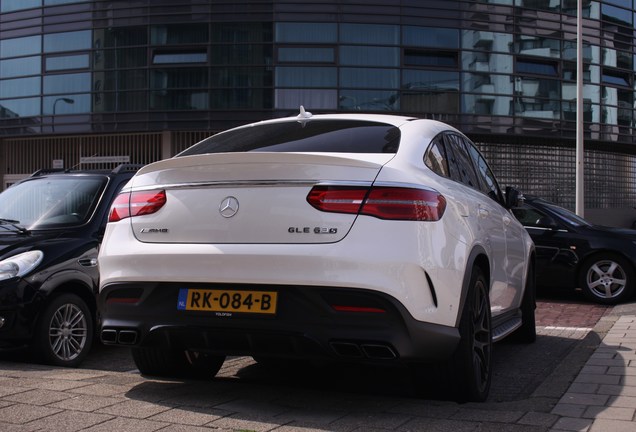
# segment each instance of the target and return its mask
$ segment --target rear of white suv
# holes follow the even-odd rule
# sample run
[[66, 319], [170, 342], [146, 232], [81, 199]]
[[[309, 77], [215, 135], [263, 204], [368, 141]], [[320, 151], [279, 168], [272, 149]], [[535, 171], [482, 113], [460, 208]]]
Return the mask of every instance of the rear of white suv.
[[504, 197], [484, 161], [468, 139], [449, 126], [438, 122], [393, 116], [347, 115], [312, 116], [303, 112], [298, 118], [273, 120], [241, 127], [213, 136], [171, 159], [142, 168], [115, 201], [99, 257], [102, 322], [101, 337], [105, 343], [130, 345], [140, 372], [155, 375], [215, 376], [227, 355], [250, 355], [263, 362], [278, 358], [305, 358], [408, 365], [419, 371], [423, 364], [448, 363], [450, 382], [457, 399], [485, 400], [491, 377], [491, 342], [516, 331], [529, 341], [534, 339], [533, 245], [525, 230], [511, 215]]

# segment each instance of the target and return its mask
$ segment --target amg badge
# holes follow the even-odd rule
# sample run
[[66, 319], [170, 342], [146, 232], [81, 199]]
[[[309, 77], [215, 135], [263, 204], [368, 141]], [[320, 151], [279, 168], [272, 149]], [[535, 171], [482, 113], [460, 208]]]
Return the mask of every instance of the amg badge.
[[166, 228], [141, 228], [139, 232], [142, 233], [167, 233], [170, 231]]

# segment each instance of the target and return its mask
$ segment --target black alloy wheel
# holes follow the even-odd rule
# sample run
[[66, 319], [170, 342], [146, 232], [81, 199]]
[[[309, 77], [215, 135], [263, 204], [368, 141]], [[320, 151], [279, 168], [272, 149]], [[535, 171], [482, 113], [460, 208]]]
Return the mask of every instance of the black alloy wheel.
[[449, 378], [455, 399], [459, 402], [481, 402], [487, 399], [491, 385], [492, 373], [492, 339], [491, 316], [489, 293], [487, 281], [480, 268], [474, 266], [471, 277], [470, 286], [462, 314], [459, 327], [461, 339], [450, 363]]

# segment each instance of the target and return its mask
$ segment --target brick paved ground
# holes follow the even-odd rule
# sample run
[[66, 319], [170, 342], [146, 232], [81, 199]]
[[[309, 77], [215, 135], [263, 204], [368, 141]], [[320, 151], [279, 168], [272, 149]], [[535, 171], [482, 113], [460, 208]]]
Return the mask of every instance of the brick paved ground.
[[[496, 369], [500, 372], [494, 377], [492, 398], [486, 403], [460, 405], [449, 401], [416, 398], [407, 390], [411, 384], [407, 377], [396, 374], [379, 375], [359, 368], [343, 368], [328, 375], [316, 369], [267, 369], [244, 357], [229, 360], [216, 380], [205, 382], [185, 382], [148, 379], [129, 371], [130, 361], [121, 350], [101, 361], [112, 361], [122, 371], [87, 368], [72, 370], [0, 360], [0, 432], [61, 431], [65, 432], [82, 431], [183, 431], [368, 432], [392, 431], [471, 432], [543, 432], [563, 430], [633, 432], [636, 393], [633, 369], [636, 355], [625, 339], [630, 325], [616, 321], [629, 314], [636, 315], [636, 304], [607, 309], [589, 308], [583, 313], [575, 306], [559, 307], [551, 301], [538, 303], [539, 337], [535, 345], [497, 344], [495, 349]], [[585, 330], [593, 313], [601, 317], [591, 333]], [[514, 362], [511, 368], [498, 368], [510, 360]], [[610, 360], [617, 364], [590, 364]], [[550, 319], [556, 308], [559, 315]]]

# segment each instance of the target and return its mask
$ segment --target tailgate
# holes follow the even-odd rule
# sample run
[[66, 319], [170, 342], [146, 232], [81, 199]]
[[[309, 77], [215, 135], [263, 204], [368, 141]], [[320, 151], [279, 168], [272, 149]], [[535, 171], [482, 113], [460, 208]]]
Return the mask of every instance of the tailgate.
[[344, 184], [370, 186], [383, 165], [392, 158], [393, 154], [319, 154], [297, 153], [221, 153], [168, 159], [143, 168], [132, 181], [133, 190], [166, 190], [166, 203], [157, 213], [131, 218], [133, 232], [140, 241], [168, 243], [324, 243], [337, 242], [345, 236], [355, 221], [356, 215], [322, 212], [311, 206], [305, 199], [315, 184]]

